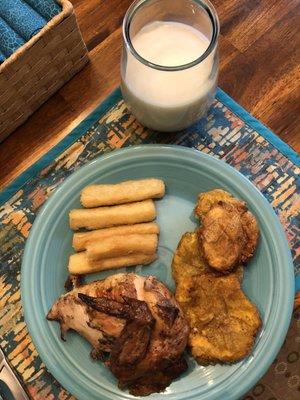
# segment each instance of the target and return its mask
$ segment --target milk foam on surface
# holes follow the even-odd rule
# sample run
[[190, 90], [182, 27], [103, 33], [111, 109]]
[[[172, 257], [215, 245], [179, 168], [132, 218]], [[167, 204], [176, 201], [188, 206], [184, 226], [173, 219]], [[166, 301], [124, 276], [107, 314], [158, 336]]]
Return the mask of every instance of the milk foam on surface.
[[[191, 123], [202, 113], [207, 104], [207, 100], [216, 86], [216, 74], [211, 77], [214, 59], [214, 51], [202, 61], [194, 66], [176, 71], [165, 71], [150, 67], [144, 64], [128, 51], [126, 68], [122, 78], [122, 90], [125, 99], [138, 119], [145, 125], [157, 129], [166, 130], [181, 129]], [[197, 60], [207, 49], [211, 41], [198, 30], [189, 25], [177, 22], [155, 21], [142, 28], [132, 39], [132, 44], [137, 53], [146, 60], [154, 64], [167, 67], [181, 66]]]
[[132, 43], [136, 51], [146, 60], [159, 65], [166, 66], [180, 66], [191, 62], [195, 60], [203, 54], [209, 45], [209, 40], [199, 31], [191, 26], [182, 23], [174, 22], [160, 22], [156, 21], [147, 25], [133, 38]]

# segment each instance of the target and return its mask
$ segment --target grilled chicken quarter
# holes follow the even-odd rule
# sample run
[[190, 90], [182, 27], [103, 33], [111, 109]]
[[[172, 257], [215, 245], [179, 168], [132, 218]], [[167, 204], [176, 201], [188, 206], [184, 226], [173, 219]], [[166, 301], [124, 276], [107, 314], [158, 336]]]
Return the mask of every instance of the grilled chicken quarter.
[[53, 305], [47, 316], [47, 320], [55, 320], [60, 323], [62, 339], [65, 339], [66, 332], [70, 329], [74, 330], [88, 340], [92, 346], [91, 356], [95, 359], [102, 359], [119, 381], [119, 387], [123, 389], [128, 388], [131, 394], [140, 396], [162, 391], [176, 378], [182, 374], [187, 368], [183, 353], [187, 343], [189, 332], [188, 324], [180, 307], [175, 299], [168, 289], [153, 276], [144, 277], [133, 274], [125, 274], [121, 273], [76, 288], [61, 296]]

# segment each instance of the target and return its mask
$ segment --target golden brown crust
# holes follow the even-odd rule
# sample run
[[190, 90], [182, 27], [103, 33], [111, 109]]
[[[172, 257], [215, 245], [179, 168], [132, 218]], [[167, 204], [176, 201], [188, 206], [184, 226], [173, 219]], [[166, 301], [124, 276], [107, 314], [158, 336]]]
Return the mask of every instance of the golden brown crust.
[[[200, 244], [197, 232], [186, 232], [182, 237], [174, 254], [172, 264], [172, 274], [173, 278], [176, 283], [185, 278], [197, 275], [201, 275], [206, 273], [213, 272], [213, 271], [205, 260], [203, 255], [203, 251]], [[243, 275], [243, 268], [240, 264], [240, 266], [236, 268], [234, 272], [241, 282]], [[218, 274], [216, 271], [217, 276], [223, 275], [222, 273]]]
[[172, 273], [177, 286], [175, 296], [186, 316], [190, 326], [189, 347], [193, 356], [200, 364], [231, 363], [238, 361], [248, 355], [251, 351], [258, 331], [261, 325], [261, 319], [258, 311], [242, 291], [241, 284], [243, 276], [243, 268], [241, 264], [247, 262], [254, 252], [257, 244], [259, 233], [257, 223], [253, 215], [247, 210], [246, 203], [236, 199], [231, 194], [219, 189], [199, 195], [195, 213], [200, 219], [201, 226], [196, 232], [184, 234], [175, 252], [172, 264]]
[[200, 364], [213, 364], [219, 362], [224, 363], [238, 361], [250, 353], [255, 340], [256, 335], [261, 325], [261, 321], [258, 310], [248, 299], [242, 291], [238, 278], [233, 274], [221, 277], [214, 274], [209, 273], [203, 275], [186, 278], [178, 283], [175, 296], [184, 311], [190, 326], [189, 346], [192, 354]]
[[195, 211], [201, 219], [201, 225], [198, 231], [199, 237], [199, 243], [203, 250], [203, 255], [209, 266], [220, 272], [227, 273], [234, 269], [239, 264], [248, 262], [253, 255], [256, 247], [259, 235], [259, 230], [255, 218], [247, 209], [246, 203], [236, 199], [228, 193], [219, 189], [210, 192], [199, 194], [198, 203]]
[[201, 254], [199, 247], [197, 235], [195, 232], [186, 232], [182, 237], [174, 254], [172, 264], [172, 272], [173, 278], [176, 283], [182, 278], [196, 275], [205, 273], [209, 268], [207, 264]]
[[206, 260], [211, 267], [219, 271], [229, 271], [239, 263], [241, 262], [241, 258], [242, 250], [245, 244], [245, 236], [241, 220], [240, 213], [235, 209], [233, 205], [226, 203], [220, 203], [220, 204], [213, 206], [209, 211], [202, 219], [202, 224], [199, 230], [199, 235], [203, 250], [203, 253]]
[[207, 213], [212, 207], [216, 205], [220, 202], [224, 202], [232, 204], [236, 208], [241, 211], [246, 208], [246, 203], [233, 197], [231, 194], [221, 189], [215, 189], [208, 192], [198, 194], [198, 200], [195, 209], [195, 214], [200, 218], [207, 214]]
[[252, 258], [256, 248], [259, 236], [259, 230], [257, 222], [255, 218], [251, 212], [248, 211], [242, 215], [242, 224], [246, 239], [245, 241], [245, 245], [242, 250], [241, 258], [241, 262], [245, 263], [249, 261], [250, 258]]

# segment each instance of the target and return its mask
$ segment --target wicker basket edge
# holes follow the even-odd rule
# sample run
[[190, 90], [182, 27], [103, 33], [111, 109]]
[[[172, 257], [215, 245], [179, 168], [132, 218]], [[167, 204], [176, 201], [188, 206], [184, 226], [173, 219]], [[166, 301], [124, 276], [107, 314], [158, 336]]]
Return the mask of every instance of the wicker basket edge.
[[14, 53], [1, 64], [0, 65], [0, 74], [11, 64], [23, 54], [37, 42], [42, 38], [45, 33], [49, 31], [56, 26], [60, 24], [62, 20], [63, 20], [73, 13], [74, 11], [72, 3], [68, 0], [58, 0], [56, 1], [62, 5], [62, 11], [53, 18], [43, 27], [39, 33], [34, 36]]

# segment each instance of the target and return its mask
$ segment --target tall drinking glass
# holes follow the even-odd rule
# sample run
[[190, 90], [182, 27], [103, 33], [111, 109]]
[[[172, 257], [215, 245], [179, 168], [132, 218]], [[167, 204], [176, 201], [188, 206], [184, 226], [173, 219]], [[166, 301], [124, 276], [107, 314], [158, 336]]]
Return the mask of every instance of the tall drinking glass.
[[217, 83], [218, 69], [218, 46], [219, 22], [215, 9], [208, 0], [136, 0], [127, 11], [123, 23], [123, 39], [124, 43], [121, 64], [121, 83], [122, 93], [126, 103], [139, 121], [145, 126], [155, 130], [168, 132], [181, 130], [191, 125], [206, 113], [214, 98]]

